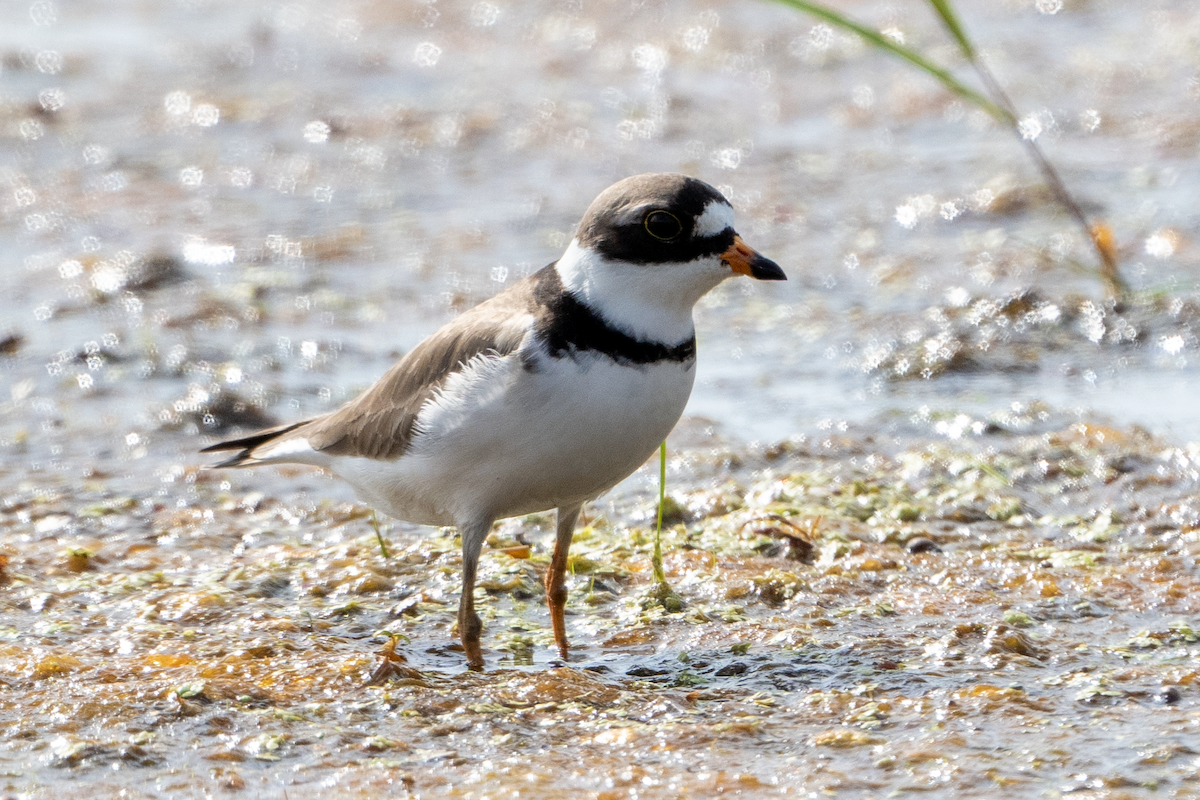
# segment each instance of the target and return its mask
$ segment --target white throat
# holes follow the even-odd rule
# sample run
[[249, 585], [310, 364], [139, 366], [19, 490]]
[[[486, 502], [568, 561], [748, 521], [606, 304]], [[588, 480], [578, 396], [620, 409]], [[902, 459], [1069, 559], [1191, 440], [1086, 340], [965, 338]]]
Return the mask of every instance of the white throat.
[[684, 263], [640, 264], [611, 260], [573, 240], [555, 266], [563, 287], [604, 318], [607, 322], [640, 340], [675, 345], [690, 339], [695, 334], [691, 311], [697, 300], [733, 273], [715, 256]]

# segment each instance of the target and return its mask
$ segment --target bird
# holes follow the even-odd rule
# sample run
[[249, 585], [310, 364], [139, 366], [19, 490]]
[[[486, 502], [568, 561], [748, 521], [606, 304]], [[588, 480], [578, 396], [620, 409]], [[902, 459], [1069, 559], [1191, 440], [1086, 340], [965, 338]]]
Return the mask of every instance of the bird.
[[321, 467], [349, 483], [363, 502], [400, 520], [424, 525], [457, 527], [461, 537], [463, 579], [456, 625], [469, 670], [483, 670], [482, 623], [475, 609], [474, 588], [482, 546], [495, 520], [556, 509], [555, 545], [544, 583], [554, 639], [563, 663], [570, 653], [565, 623], [567, 557], [582, 505], [606, 492], [645, 463], [680, 419], [693, 387], [697, 355], [693, 308], [699, 299], [726, 279], [738, 275], [766, 281], [787, 279], [780, 266], [748, 246], [735, 231], [733, 206], [717, 189], [699, 179], [675, 173], [650, 173], [624, 178], [601, 192], [587, 208], [562, 257], [465, 312], [422, 341], [363, 393], [332, 412], [206, 447], [201, 452], [238, 451], [214, 469], [288, 463]]

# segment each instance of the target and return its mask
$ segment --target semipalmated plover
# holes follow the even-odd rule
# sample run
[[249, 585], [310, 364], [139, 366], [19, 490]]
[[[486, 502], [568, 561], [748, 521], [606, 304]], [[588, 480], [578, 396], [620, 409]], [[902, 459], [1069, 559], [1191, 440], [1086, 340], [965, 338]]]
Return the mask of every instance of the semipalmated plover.
[[747, 246], [733, 229], [733, 207], [716, 189], [701, 181], [678, 174], [645, 174], [624, 179], [602, 192], [584, 213], [576, 235], [560, 259], [458, 317], [419, 344], [364, 393], [332, 413], [207, 447], [204, 451], [238, 450], [221, 468], [297, 462], [327, 469], [349, 482], [365, 502], [400, 519], [420, 524], [457, 526], [462, 538], [463, 578], [457, 625], [470, 668], [482, 669], [481, 622], [474, 609], [474, 584], [482, 545], [495, 519], [557, 509], [557, 540], [545, 583], [555, 641], [564, 661], [569, 653], [564, 618], [566, 557], [581, 506], [616, 485], [647, 460], [679, 420], [694, 384], [696, 352], [692, 307], [705, 294], [734, 273], [765, 280], [785, 280], [782, 269]]

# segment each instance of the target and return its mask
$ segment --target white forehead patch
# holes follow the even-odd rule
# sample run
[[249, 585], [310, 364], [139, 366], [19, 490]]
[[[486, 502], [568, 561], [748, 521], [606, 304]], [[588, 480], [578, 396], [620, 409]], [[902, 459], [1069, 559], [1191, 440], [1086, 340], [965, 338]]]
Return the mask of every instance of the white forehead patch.
[[708, 237], [717, 235], [728, 229], [733, 227], [734, 213], [733, 208], [721, 201], [713, 200], [708, 203], [703, 212], [697, 219], [694, 230], [694, 236]]

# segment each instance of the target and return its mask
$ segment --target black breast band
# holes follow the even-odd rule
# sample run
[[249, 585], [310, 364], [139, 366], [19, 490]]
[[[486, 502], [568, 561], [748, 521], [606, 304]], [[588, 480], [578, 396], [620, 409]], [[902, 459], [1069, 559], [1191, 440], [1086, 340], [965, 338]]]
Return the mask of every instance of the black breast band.
[[537, 330], [544, 342], [550, 355], [557, 358], [572, 357], [592, 353], [606, 356], [620, 364], [628, 366], [646, 365], [664, 361], [681, 363], [693, 360], [696, 354], [695, 336], [677, 345], [643, 341], [613, 327], [597, 313], [564, 289], [553, 263], [539, 272], [534, 295], [537, 303]]

